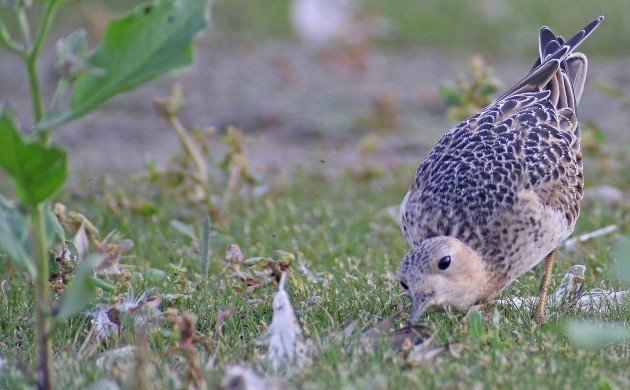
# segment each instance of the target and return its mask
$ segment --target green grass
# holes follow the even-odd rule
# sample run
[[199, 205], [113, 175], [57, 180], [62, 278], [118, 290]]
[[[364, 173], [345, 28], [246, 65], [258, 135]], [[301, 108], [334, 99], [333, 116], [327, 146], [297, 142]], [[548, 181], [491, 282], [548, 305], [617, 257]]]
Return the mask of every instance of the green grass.
[[[612, 0], [604, 2], [594, 2], [586, 0], [535, 1], [487, 1], [465, 0], [419, 1], [397, 0], [382, 1], [370, 0], [360, 0], [356, 2], [392, 21], [393, 33], [387, 43], [397, 45], [402, 43], [427, 45], [440, 48], [446, 51], [456, 51], [473, 48], [487, 55], [509, 53], [512, 57], [516, 53], [529, 57], [537, 48], [537, 32], [541, 26], [548, 25], [557, 33], [567, 37], [600, 15], [606, 15], [606, 20], [597, 33], [598, 37], [597, 44], [587, 42], [582, 50], [595, 55], [607, 55], [613, 57], [622, 55], [621, 48], [630, 46], [630, 25], [625, 21], [630, 11], [630, 3], [624, 0]], [[253, 2], [245, 0], [217, 2], [215, 9], [216, 32], [254, 37], [285, 37], [293, 34], [288, 11], [290, 0], [270, 0], [263, 2]]]
[[[630, 2], [623, 0], [608, 0], [604, 2], [596, 2], [585, 0], [565, 0], [551, 1], [539, 0], [525, 1], [513, 0], [505, 1], [491, 0], [487, 1], [465, 0], [419, 1], [397, 0], [380, 1], [372, 0], [359, 0], [358, 3], [391, 20], [394, 32], [385, 44], [418, 44], [438, 47], [446, 51], [477, 50], [487, 55], [517, 54], [528, 59], [537, 48], [536, 35], [541, 25], [548, 25], [557, 33], [566, 36], [572, 34], [599, 15], [605, 15], [606, 19], [597, 32], [597, 43], [586, 41], [583, 50], [591, 55], [617, 57], [625, 55], [623, 49], [630, 46], [630, 25], [626, 22], [630, 9]], [[289, 37], [293, 34], [289, 16], [289, 0], [252, 1], [248, 0], [217, 1], [213, 10], [213, 35], [248, 37], [254, 40]], [[63, 33], [67, 34], [69, 26], [77, 26], [86, 24], [73, 12], [76, 4], [85, 4], [89, 1], [71, 2], [63, 8], [59, 16]], [[95, 1], [114, 14], [118, 14], [141, 2], [140, 0], [101, 0]], [[14, 28], [11, 18], [5, 17], [5, 23]]]
[[542, 0], [528, 1], [459, 1], [455, 0], [410, 2], [403, 0], [394, 0], [385, 2], [369, 1], [372, 6], [393, 19], [399, 31], [396, 38], [402, 41], [426, 44], [440, 47], [449, 50], [457, 50], [474, 48], [489, 54], [494, 52], [527, 55], [537, 49], [537, 30], [544, 25], [550, 26], [555, 32], [564, 36], [570, 36], [583, 26], [600, 15], [605, 15], [606, 20], [597, 33], [599, 36], [598, 45], [586, 43], [584, 50], [615, 56], [619, 55], [619, 48], [627, 45], [630, 34], [629, 27], [621, 15], [630, 13], [630, 4], [622, 0], [608, 1], [604, 3], [564, 0], [551, 2]]
[[[295, 263], [288, 290], [306, 335], [313, 343], [313, 363], [293, 376], [280, 379], [294, 387], [318, 388], [327, 387], [467, 387], [477, 384], [529, 388], [534, 386], [595, 388], [628, 387], [627, 366], [630, 346], [628, 342], [590, 351], [574, 346], [564, 333], [564, 323], [571, 318], [586, 318], [629, 325], [630, 309], [627, 304], [608, 315], [585, 315], [573, 312], [552, 318], [543, 328], [536, 325], [531, 311], [487, 304], [483, 309], [484, 333], [475, 336], [468, 331], [467, 319], [461, 314], [431, 312], [423, 321], [436, 336], [435, 343], [454, 345], [455, 352], [445, 352], [434, 361], [410, 368], [399, 354], [384, 346], [372, 351], [363, 351], [354, 344], [334, 337], [349, 323], [358, 318], [360, 328], [395, 312], [408, 302], [395, 277], [396, 268], [407, 247], [396, 222], [382, 211], [401, 200], [415, 167], [403, 165], [372, 181], [356, 181], [343, 174], [329, 179], [323, 175], [300, 173], [277, 181], [263, 198], [233, 201], [224, 222], [215, 227], [242, 247], [246, 257], [270, 255], [277, 248], [297, 254], [298, 263], [324, 275], [324, 281], [309, 280]], [[188, 214], [177, 201], [166, 196], [158, 200], [158, 214], [151, 218], [125, 213], [119, 216], [106, 209], [102, 189], [96, 189], [89, 197], [67, 194], [65, 203], [90, 217], [105, 233], [114, 228], [135, 241], [134, 258], [122, 260], [139, 272], [155, 267], [170, 273], [168, 264], [182, 262], [193, 290], [190, 299], [163, 305], [196, 313], [200, 334], [209, 339], [214, 331], [217, 313], [227, 308], [234, 310], [215, 346], [217, 367], [203, 372], [210, 385], [219, 384], [224, 368], [233, 363], [245, 363], [264, 371], [261, 356], [266, 349], [255, 344], [263, 337], [271, 317], [272, 285], [250, 295], [232, 289], [234, 283], [222, 272], [224, 247], [214, 248], [210, 278], [202, 281], [196, 247], [169, 225], [170, 219]], [[29, 374], [21, 373], [37, 361], [32, 322], [32, 296], [25, 280], [6, 264], [0, 314], [0, 348], [10, 368], [0, 372], [0, 387], [12, 388], [29, 383]], [[98, 370], [95, 362], [101, 351], [137, 342], [138, 334], [126, 328], [116, 340], [77, 360], [77, 353], [90, 328], [88, 320], [78, 316], [56, 330], [54, 338], [54, 376], [57, 387], [84, 387], [100, 378], [122, 378], [121, 370]], [[622, 288], [613, 277], [613, 248], [617, 240], [611, 235], [587, 242], [580, 253], [562, 253], [557, 264], [554, 286], [571, 264], [581, 263], [587, 266], [586, 287]], [[176, 341], [161, 332], [149, 337], [149, 359], [158, 368], [151, 380], [161, 387], [175, 387], [182, 378], [182, 362], [165, 353]], [[602, 203], [586, 204], [576, 232], [581, 233], [615, 222], [623, 232], [629, 227], [627, 210], [617, 210]], [[536, 293], [541, 271], [537, 268], [514, 283], [502, 296]], [[148, 289], [160, 294], [174, 292], [172, 273], [167, 281], [151, 283], [135, 278], [132, 283], [135, 293]], [[135, 195], [148, 197], [149, 191], [136, 188]], [[201, 227], [200, 217], [190, 222]]]

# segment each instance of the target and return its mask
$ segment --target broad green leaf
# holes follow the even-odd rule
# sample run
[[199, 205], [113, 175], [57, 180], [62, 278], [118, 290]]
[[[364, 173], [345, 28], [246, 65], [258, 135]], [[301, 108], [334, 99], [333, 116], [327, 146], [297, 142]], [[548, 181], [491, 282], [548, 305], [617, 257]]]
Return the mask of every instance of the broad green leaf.
[[111, 21], [104, 32], [102, 41], [93, 55], [89, 57], [86, 64], [88, 68], [100, 70], [97, 74], [90, 72], [81, 73], [76, 78], [69, 111], [46, 118], [37, 126], [41, 129], [48, 129], [77, 118], [87, 113], [116, 95], [132, 88], [157, 76], [183, 68], [192, 62], [194, 53], [193, 37], [207, 26], [208, 4], [207, 0], [173, 0], [147, 3], [118, 18]]
[[8, 256], [17, 267], [28, 273], [33, 280], [36, 276], [36, 268], [31, 259], [30, 253], [28, 229], [26, 218], [24, 214], [18, 209], [17, 205], [10, 202], [0, 196], [0, 254], [4, 254]]
[[72, 280], [61, 297], [61, 305], [55, 316], [55, 321], [59, 323], [64, 322], [75, 314], [79, 313], [87, 307], [90, 302], [96, 295], [97, 289], [93, 279], [93, 267], [99, 264], [102, 260], [102, 255], [95, 254], [90, 256], [79, 264], [74, 272]]
[[46, 227], [47, 233], [49, 237], [48, 241], [51, 242], [53, 234], [57, 236], [62, 243], [65, 243], [66, 237], [65, 231], [61, 224], [58, 218], [50, 208], [47, 208], [46, 213]]
[[61, 189], [67, 177], [67, 161], [65, 152], [57, 148], [45, 146], [42, 142], [27, 142], [23, 136], [19, 133], [10, 116], [5, 111], [0, 117], [0, 165], [16, 182], [17, 195], [23, 203], [33, 206], [41, 202]]
[[[28, 273], [33, 279], [36, 275], [36, 267], [32, 260], [29, 239], [27, 219], [26, 215], [21, 212], [16, 202], [12, 202], [0, 196], [0, 253], [9, 257], [19, 268]], [[48, 206], [46, 212], [47, 217], [46, 224], [46, 231], [48, 238], [48, 242], [52, 241], [53, 235], [57, 235], [61, 241], [65, 240], [65, 233], [57, 218]]]

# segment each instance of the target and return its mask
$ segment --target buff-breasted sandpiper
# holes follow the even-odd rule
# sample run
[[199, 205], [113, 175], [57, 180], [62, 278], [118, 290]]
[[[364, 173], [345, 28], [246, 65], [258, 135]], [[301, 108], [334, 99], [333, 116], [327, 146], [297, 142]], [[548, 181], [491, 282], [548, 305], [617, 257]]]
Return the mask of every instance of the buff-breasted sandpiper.
[[546, 27], [541, 28], [539, 36], [539, 57], [527, 76], [490, 105], [452, 129], [443, 136], [418, 168], [415, 179], [400, 208], [400, 221], [403, 232], [412, 249], [406, 254], [399, 268], [399, 277], [402, 287], [409, 290], [413, 301], [411, 318], [415, 323], [430, 306], [443, 306], [463, 310], [492, 298], [520, 276], [545, 259], [544, 274], [539, 293], [538, 320], [544, 322], [544, 305], [555, 255], [558, 247], [573, 231], [579, 212], [579, 203], [583, 194], [583, 169], [579, 127], [576, 110], [584, 88], [587, 66], [586, 55], [574, 51], [603, 20], [599, 17], [567, 41]]

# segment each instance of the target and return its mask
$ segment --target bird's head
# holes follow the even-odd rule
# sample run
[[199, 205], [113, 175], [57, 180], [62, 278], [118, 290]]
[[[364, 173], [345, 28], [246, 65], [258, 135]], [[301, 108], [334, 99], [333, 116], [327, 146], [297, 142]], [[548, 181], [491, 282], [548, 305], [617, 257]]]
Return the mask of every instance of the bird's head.
[[461, 241], [453, 237], [441, 236], [425, 240], [406, 254], [398, 270], [398, 276], [402, 287], [409, 291], [413, 301], [411, 318], [415, 324], [430, 306], [438, 306], [451, 307], [458, 310], [465, 310], [484, 298], [487, 294], [489, 287], [489, 277], [486, 266], [479, 254]]

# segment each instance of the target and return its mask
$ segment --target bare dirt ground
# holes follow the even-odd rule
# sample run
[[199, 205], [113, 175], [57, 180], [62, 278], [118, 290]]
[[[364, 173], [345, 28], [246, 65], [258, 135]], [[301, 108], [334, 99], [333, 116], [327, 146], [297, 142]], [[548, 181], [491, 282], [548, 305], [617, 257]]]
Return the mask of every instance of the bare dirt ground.
[[[467, 61], [475, 52], [462, 53], [459, 58], [421, 47], [376, 48], [370, 55], [365, 72], [359, 72], [323, 61], [313, 49], [291, 40], [257, 42], [229, 41], [205, 37], [200, 40], [194, 65], [182, 75], [163, 77], [111, 101], [100, 110], [58, 130], [54, 139], [68, 148], [73, 172], [122, 173], [140, 170], [147, 154], [162, 164], [180, 150], [176, 135], [155, 113], [152, 107], [153, 97], [168, 94], [174, 81], [181, 81], [185, 87], [186, 103], [182, 116], [187, 125], [203, 127], [237, 125], [249, 136], [248, 150], [254, 166], [281, 171], [325, 165], [330, 168], [359, 163], [357, 145], [363, 135], [376, 131], [381, 142], [374, 158], [382, 162], [419, 161], [439, 136], [454, 124], [445, 120], [438, 90], [439, 84], [467, 71]], [[580, 120], [596, 122], [617, 145], [628, 145], [630, 138], [628, 127], [630, 116], [620, 100], [597, 89], [600, 84], [613, 85], [630, 94], [630, 58], [615, 60], [591, 57], [588, 84], [581, 105]], [[17, 58], [3, 51], [0, 62], [0, 102], [10, 101], [17, 110], [24, 124], [30, 123], [30, 106], [26, 76]], [[494, 68], [506, 89], [529, 69], [529, 61], [491, 57], [486, 62]], [[374, 105], [386, 100], [394, 113], [392, 129], [377, 129], [365, 118], [374, 114]], [[45, 55], [43, 73], [49, 97], [54, 87], [53, 53], [50, 49]]]

